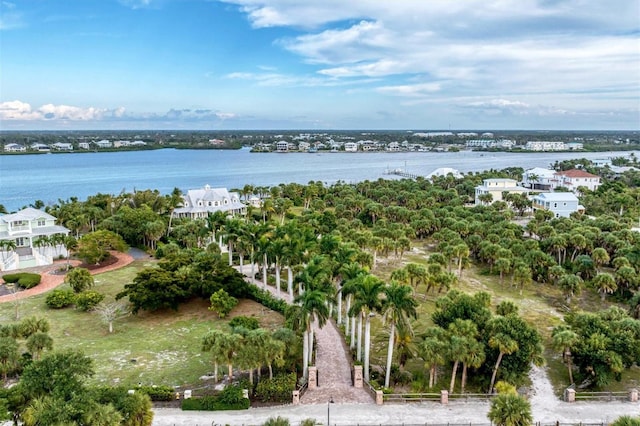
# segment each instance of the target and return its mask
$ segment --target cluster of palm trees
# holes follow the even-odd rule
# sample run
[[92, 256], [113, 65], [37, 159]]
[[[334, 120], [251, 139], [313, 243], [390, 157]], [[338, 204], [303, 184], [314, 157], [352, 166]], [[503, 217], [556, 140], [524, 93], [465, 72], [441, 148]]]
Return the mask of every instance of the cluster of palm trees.
[[287, 353], [287, 344], [290, 344], [293, 338], [287, 329], [282, 329], [271, 332], [261, 328], [250, 330], [241, 327], [229, 332], [216, 329], [210, 331], [203, 337], [202, 346], [203, 351], [211, 352], [214, 365], [214, 381], [218, 381], [218, 364], [227, 365], [229, 379], [233, 380], [233, 368], [234, 364], [241, 369], [249, 372], [249, 380], [253, 384], [255, 370], [260, 377], [262, 367], [267, 367], [269, 371], [269, 378], [273, 378], [273, 365], [280, 366], [284, 364]]

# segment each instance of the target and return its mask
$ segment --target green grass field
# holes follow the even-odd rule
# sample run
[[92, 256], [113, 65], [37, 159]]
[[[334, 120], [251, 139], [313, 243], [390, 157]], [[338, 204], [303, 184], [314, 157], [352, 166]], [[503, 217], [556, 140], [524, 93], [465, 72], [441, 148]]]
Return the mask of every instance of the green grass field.
[[[141, 383], [147, 385], [193, 386], [200, 383], [199, 377], [211, 372], [213, 368], [207, 353], [200, 351], [201, 339], [210, 329], [225, 327], [228, 320], [238, 315], [256, 316], [263, 327], [273, 329], [282, 324], [282, 316], [253, 301], [243, 300], [225, 320], [219, 320], [215, 314], [207, 309], [209, 305], [208, 301], [194, 300], [181, 306], [177, 312], [170, 310], [148, 313], [144, 312], [117, 320], [114, 324], [114, 333], [110, 334], [96, 313], [78, 311], [72, 308], [57, 310], [48, 309], [45, 304], [45, 294], [25, 299], [20, 306], [20, 317], [36, 316], [47, 318], [51, 325], [50, 333], [54, 340], [54, 349], [80, 349], [94, 360], [96, 373], [93, 382], [103, 384], [120, 384], [129, 386]], [[125, 284], [131, 282], [138, 271], [151, 263], [138, 261], [127, 267], [95, 276], [95, 289], [106, 295], [106, 301], [112, 300]], [[14, 306], [10, 303], [0, 304], [0, 317], [5, 321], [13, 320]], [[60, 288], [67, 288], [64, 283]]]

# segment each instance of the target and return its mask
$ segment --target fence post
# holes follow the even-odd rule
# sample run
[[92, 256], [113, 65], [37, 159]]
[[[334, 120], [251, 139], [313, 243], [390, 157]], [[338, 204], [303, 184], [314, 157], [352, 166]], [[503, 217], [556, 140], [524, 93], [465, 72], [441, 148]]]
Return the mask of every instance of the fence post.
[[313, 389], [317, 388], [317, 369], [315, 366], [312, 366], [308, 367], [308, 387], [309, 389]]
[[298, 390], [294, 390], [293, 392], [292, 390], [292, 401], [293, 405], [299, 405], [300, 401], [300, 393]]
[[354, 387], [357, 388], [362, 388], [363, 386], [363, 369], [362, 365], [355, 365], [354, 368]]
[[384, 397], [383, 398], [383, 393], [381, 390], [377, 390], [375, 391], [376, 395], [376, 405], [383, 405], [383, 401]]
[[441, 390], [441, 395], [440, 400], [441, 404], [446, 405], [448, 404], [449, 396], [449, 394], [447, 390]]
[[565, 394], [565, 401], [571, 403], [575, 402], [575, 390], [573, 389], [566, 389]]
[[638, 389], [631, 389], [629, 393], [629, 401], [632, 402], [638, 402]]

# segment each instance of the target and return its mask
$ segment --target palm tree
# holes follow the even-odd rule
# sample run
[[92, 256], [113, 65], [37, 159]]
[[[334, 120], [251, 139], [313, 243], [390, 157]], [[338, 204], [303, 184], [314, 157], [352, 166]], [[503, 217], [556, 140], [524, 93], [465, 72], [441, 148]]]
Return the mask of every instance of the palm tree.
[[40, 358], [40, 354], [45, 350], [51, 350], [53, 347], [53, 339], [45, 332], [36, 332], [27, 338], [26, 346], [29, 351], [32, 355], [34, 360], [38, 360]]
[[564, 327], [560, 326], [555, 328], [552, 333], [552, 341], [554, 348], [562, 351], [562, 359], [566, 362], [569, 374], [570, 384], [573, 384], [572, 368], [571, 361], [571, 349], [579, 340], [579, 336], [569, 328], [565, 326]]
[[381, 312], [384, 316], [385, 320], [389, 320], [390, 328], [387, 357], [385, 381], [385, 387], [389, 387], [390, 374], [393, 355], [395, 333], [397, 324], [401, 323], [406, 327], [410, 328], [408, 317], [416, 319], [417, 315], [416, 308], [418, 304], [412, 294], [412, 287], [407, 285], [403, 285], [392, 281], [388, 286], [384, 287], [383, 292], [385, 297], [382, 306]]
[[430, 377], [429, 378], [429, 389], [433, 388], [437, 379], [437, 367], [444, 364], [446, 360], [446, 352], [448, 343], [446, 339], [445, 331], [439, 327], [430, 327], [427, 331], [423, 340], [419, 346], [419, 356], [423, 359], [425, 366], [429, 368]]
[[382, 302], [380, 296], [384, 289], [385, 285], [383, 281], [372, 275], [365, 275], [359, 282], [356, 290], [353, 304], [350, 311], [351, 316], [359, 312], [365, 323], [364, 362], [364, 375], [365, 381], [369, 382], [369, 364], [370, 342], [370, 327], [371, 315], [381, 310], [382, 306]]
[[567, 274], [559, 278], [558, 285], [564, 290], [567, 304], [571, 304], [571, 300], [574, 295], [580, 294], [583, 283], [583, 280], [579, 276], [571, 274]]
[[448, 330], [449, 338], [449, 357], [454, 363], [452, 370], [452, 375], [450, 383], [449, 393], [453, 393], [455, 385], [457, 370], [460, 362], [464, 363], [470, 348], [473, 344], [478, 333], [477, 326], [470, 320], [463, 320], [458, 318], [454, 322], [449, 324]]
[[475, 369], [479, 368], [484, 362], [485, 358], [484, 345], [474, 339], [470, 343], [467, 349], [466, 353], [462, 359], [463, 365], [463, 370], [461, 382], [461, 393], [465, 392], [466, 383], [467, 379], [467, 373], [468, 367]]
[[508, 355], [518, 350], [518, 343], [513, 339], [509, 336], [503, 333], [499, 333], [490, 337], [489, 342], [489, 346], [492, 348], [498, 349], [499, 353], [495, 366], [494, 365], [492, 376], [488, 393], [492, 393], [493, 388], [499, 367], [501, 362], [504, 355]]
[[516, 394], [501, 394], [497, 396], [492, 400], [490, 409], [487, 415], [491, 422], [498, 426], [530, 426], [533, 422], [533, 420], [530, 403], [522, 397]]
[[305, 291], [294, 300], [300, 305], [301, 313], [301, 324], [304, 328], [303, 343], [303, 374], [305, 378], [308, 377], [308, 368], [309, 364], [312, 360], [313, 346], [313, 339], [312, 324], [315, 318], [321, 328], [323, 327], [329, 316], [328, 307], [325, 302], [327, 298], [327, 294], [318, 288], [314, 288], [313, 283], [308, 283], [305, 287]]
[[592, 250], [591, 257], [595, 265], [596, 269], [598, 269], [602, 266], [608, 263], [610, 259], [608, 252], [603, 248], [602, 247], [598, 247]]
[[598, 273], [592, 281], [592, 283], [597, 289], [600, 294], [601, 300], [604, 301], [607, 294], [613, 294], [617, 289], [617, 285], [616, 281], [612, 275], [607, 273]]
[[224, 363], [227, 365], [229, 378], [233, 379], [233, 367], [232, 365], [241, 342], [242, 335], [225, 333], [219, 330], [211, 330], [203, 337], [202, 351], [212, 351], [215, 370], [214, 371], [214, 380], [217, 381], [218, 363]]

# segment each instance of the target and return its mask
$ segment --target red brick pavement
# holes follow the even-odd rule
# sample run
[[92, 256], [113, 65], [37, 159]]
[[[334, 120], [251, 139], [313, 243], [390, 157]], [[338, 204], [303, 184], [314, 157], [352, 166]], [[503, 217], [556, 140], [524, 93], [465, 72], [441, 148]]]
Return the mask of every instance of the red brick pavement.
[[[0, 296], [0, 303], [3, 303], [18, 299], [22, 299], [43, 293], [55, 288], [64, 282], [65, 275], [54, 274], [60, 267], [65, 265], [67, 261], [59, 261], [47, 267], [29, 268], [19, 271], [31, 271], [41, 273], [41, 280], [40, 284], [30, 289], [25, 290], [12, 294]], [[102, 268], [97, 268], [90, 271], [92, 275], [110, 271], [121, 268], [133, 262], [133, 257], [128, 254], [119, 252], [111, 252], [111, 255], [117, 258], [117, 261]], [[77, 266], [80, 262], [72, 260], [71, 264]]]

